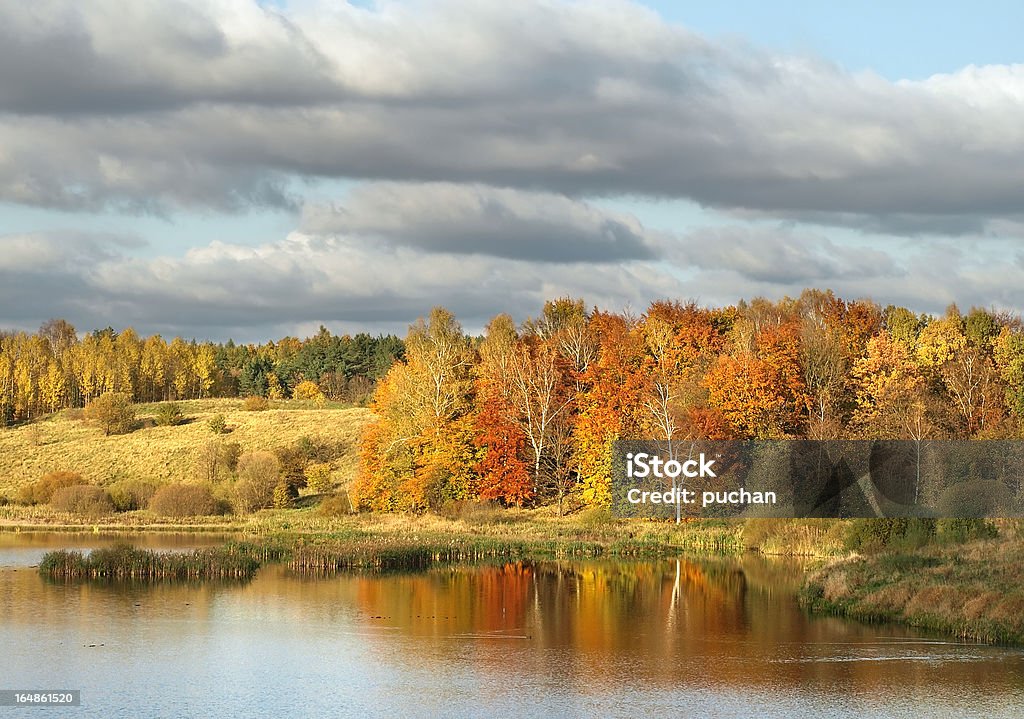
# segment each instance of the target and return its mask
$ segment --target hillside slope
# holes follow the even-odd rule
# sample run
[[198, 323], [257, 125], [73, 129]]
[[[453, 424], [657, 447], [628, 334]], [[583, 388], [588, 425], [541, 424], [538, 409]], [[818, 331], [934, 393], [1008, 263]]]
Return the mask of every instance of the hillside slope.
[[[126, 435], [105, 437], [100, 429], [82, 420], [78, 411], [63, 411], [33, 424], [0, 430], [0, 495], [13, 496], [20, 487], [53, 470], [74, 470], [93, 483], [107, 484], [124, 479], [151, 479], [163, 481], [185, 481], [193, 478], [197, 454], [210, 441], [239, 442], [243, 451], [267, 450], [290, 445], [305, 437], [343, 446], [345, 452], [335, 463], [337, 479], [346, 482], [355, 471], [359, 435], [373, 414], [366, 408], [316, 408], [314, 404], [292, 401], [271, 403], [271, 409], [259, 412], [244, 411], [238, 399], [179, 401], [187, 423], [176, 426], [150, 426], [158, 404], [140, 405], [137, 412], [143, 426]], [[218, 413], [224, 414], [230, 433], [215, 436], [207, 424]]]

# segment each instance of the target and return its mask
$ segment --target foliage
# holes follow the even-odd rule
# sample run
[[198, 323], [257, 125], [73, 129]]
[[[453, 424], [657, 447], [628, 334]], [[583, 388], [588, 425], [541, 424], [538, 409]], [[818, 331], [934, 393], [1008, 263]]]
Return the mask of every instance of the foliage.
[[162, 426], [175, 426], [184, 422], [185, 418], [179, 404], [175, 402], [169, 402], [167, 403], [161, 403], [158, 407], [155, 419], [157, 425]]
[[181, 517], [204, 516], [222, 513], [221, 506], [208, 485], [195, 483], [172, 483], [160, 487], [155, 493], [149, 503], [149, 508], [157, 514], [170, 517]]
[[114, 505], [106, 491], [102, 488], [94, 485], [79, 484], [60, 488], [56, 490], [50, 500], [50, 506], [57, 510], [90, 516], [97, 516], [111, 513], [114, 509]]
[[329, 463], [323, 462], [312, 462], [306, 466], [304, 472], [307, 487], [313, 492], [319, 494], [324, 494], [330, 492], [333, 487], [333, 483], [331, 477], [331, 467]]
[[298, 491], [292, 484], [285, 482], [280, 482], [274, 487], [273, 494], [273, 507], [279, 509], [283, 509], [292, 507], [296, 498], [298, 497]]
[[892, 548], [911, 549], [925, 545], [936, 536], [936, 520], [923, 518], [880, 518], [878, 519], [859, 519], [851, 521], [848, 526], [845, 538], [845, 545], [850, 550], [864, 552], [875, 552]]
[[285, 397], [304, 381], [318, 384], [327, 399], [361, 403], [372, 392], [373, 383], [389, 369], [394, 360], [404, 358], [404, 345], [396, 336], [335, 336], [322, 326], [316, 336], [302, 340], [291, 337], [261, 345], [199, 343], [176, 337], [169, 342], [159, 335], [142, 338], [130, 328], [117, 332], [110, 328], [85, 334], [80, 340], [74, 327], [60, 319], [45, 322], [36, 334], [18, 333], [0, 335], [0, 426], [32, 419], [65, 408], [82, 407], [107, 392], [126, 393], [133, 403], [241, 396]]
[[107, 490], [116, 511], [123, 512], [144, 509], [148, 506], [152, 498], [159, 488], [157, 482], [137, 479], [129, 479], [117, 482], [109, 486]]
[[247, 411], [265, 411], [269, 409], [269, 402], [265, 397], [258, 395], [253, 395], [246, 398], [243, 404], [243, 409]]
[[998, 531], [993, 523], [984, 519], [972, 518], [949, 518], [937, 520], [937, 534], [940, 541], [949, 544], [960, 544], [977, 540], [995, 539], [998, 535]]
[[208, 424], [209, 429], [216, 435], [220, 435], [225, 433], [227, 429], [226, 419], [223, 413], [218, 413], [209, 419]]
[[308, 380], [304, 380], [295, 386], [292, 396], [296, 399], [305, 400], [322, 400], [324, 396], [318, 385], [314, 382]]
[[90, 402], [85, 409], [86, 419], [98, 425], [103, 431], [105, 435], [124, 434], [132, 430], [135, 420], [135, 410], [128, 395], [120, 392], [107, 392]]
[[281, 481], [280, 463], [274, 453], [263, 451], [243, 453], [239, 458], [237, 466], [238, 480], [235, 487], [236, 505], [240, 510], [250, 512], [273, 506], [275, 489]]
[[327, 517], [336, 517], [347, 516], [353, 512], [353, 508], [349, 498], [348, 494], [345, 490], [341, 490], [327, 497], [320, 503], [317, 509], [318, 514]]
[[77, 485], [87, 484], [86, 480], [79, 473], [68, 471], [54, 471], [46, 474], [34, 483], [22, 487], [18, 495], [18, 501], [23, 504], [33, 505], [48, 504], [57, 490]]

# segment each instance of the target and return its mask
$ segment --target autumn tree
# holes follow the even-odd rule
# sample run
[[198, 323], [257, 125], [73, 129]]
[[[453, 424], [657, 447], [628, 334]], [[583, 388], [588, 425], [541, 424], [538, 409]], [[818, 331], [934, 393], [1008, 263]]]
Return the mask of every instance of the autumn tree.
[[509, 315], [499, 315], [488, 324], [484, 339], [479, 348], [480, 360], [477, 369], [476, 390], [477, 404], [475, 445], [484, 452], [476, 468], [475, 490], [480, 499], [502, 501], [520, 506], [536, 494], [524, 457], [526, 452], [526, 438], [519, 423], [514, 416], [510, 396], [512, 376], [512, 356], [519, 339], [514, 322]]
[[928, 407], [926, 384], [916, 364], [903, 344], [892, 339], [885, 330], [868, 342], [866, 355], [853, 365], [852, 374], [856, 396], [856, 406], [851, 419], [851, 425], [855, 432], [870, 438], [889, 439], [901, 439], [912, 437], [917, 429], [918, 438], [922, 438], [926, 425], [925, 411]]
[[472, 353], [461, 327], [452, 314], [443, 308], [435, 308], [427, 321], [420, 320], [411, 327], [406, 342], [406, 362], [395, 364], [379, 385], [371, 405], [379, 418], [366, 432], [363, 440], [360, 471], [354, 490], [355, 505], [365, 504], [374, 508], [416, 510], [426, 508], [429, 502], [463, 496], [472, 479], [453, 457], [465, 459], [476, 451], [471, 422], [463, 419], [471, 412], [471, 377]]
[[610, 491], [613, 443], [618, 439], [638, 436], [641, 432], [643, 398], [647, 389], [647, 379], [643, 371], [645, 354], [643, 338], [636, 325], [623, 316], [598, 311], [591, 319], [591, 327], [598, 343], [597, 360], [589, 365], [584, 377], [585, 389], [578, 398], [578, 411], [574, 430], [575, 440], [574, 458], [580, 483], [582, 500], [590, 505], [607, 505], [611, 500]]

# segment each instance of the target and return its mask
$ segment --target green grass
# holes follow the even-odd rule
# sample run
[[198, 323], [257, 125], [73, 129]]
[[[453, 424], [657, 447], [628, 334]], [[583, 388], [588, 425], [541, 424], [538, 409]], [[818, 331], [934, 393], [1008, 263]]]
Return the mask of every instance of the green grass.
[[[267, 450], [292, 444], [305, 436], [326, 442], [345, 444], [346, 452], [335, 464], [335, 478], [346, 483], [355, 473], [359, 435], [371, 416], [370, 410], [330, 403], [321, 410], [313, 402], [293, 401], [271, 402], [269, 411], [244, 412], [241, 399], [211, 399], [178, 402], [187, 422], [176, 426], [151, 426], [159, 403], [137, 405], [140, 427], [129, 434], [105, 437], [100, 429], [78, 418], [81, 412], [63, 411], [31, 424], [0, 430], [0, 495], [15, 496], [19, 488], [38, 479], [45, 473], [57, 470], [77, 471], [90, 483], [105, 485], [124, 479], [141, 479], [162, 482], [180, 482], [195, 479], [195, 457], [203, 445], [213, 440], [240, 443], [242, 451]], [[207, 422], [217, 414], [223, 414], [230, 432], [217, 436], [211, 432]]]

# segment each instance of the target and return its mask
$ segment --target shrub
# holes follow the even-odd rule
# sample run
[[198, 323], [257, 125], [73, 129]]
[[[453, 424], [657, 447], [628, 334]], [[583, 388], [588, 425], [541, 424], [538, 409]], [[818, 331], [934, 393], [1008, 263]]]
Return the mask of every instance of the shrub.
[[135, 421], [135, 410], [128, 395], [124, 393], [108, 392], [95, 399], [86, 406], [85, 413], [87, 419], [101, 427], [105, 435], [122, 434], [130, 432]]
[[203, 516], [221, 513], [220, 503], [216, 499], [208, 486], [204, 484], [176, 484], [166, 484], [157, 490], [150, 501], [149, 508], [154, 512], [163, 516], [176, 517]]
[[18, 496], [19, 502], [29, 505], [45, 504], [49, 503], [55, 492], [59, 489], [77, 485], [87, 484], [86, 480], [78, 473], [67, 471], [54, 471], [46, 474], [35, 482], [22, 488]]
[[616, 520], [612, 514], [610, 508], [606, 506], [595, 506], [586, 509], [578, 515], [582, 526], [590, 528], [597, 528], [609, 525], [615, 524]]
[[306, 466], [304, 473], [305, 475], [307, 487], [313, 492], [319, 494], [327, 493], [331, 491], [333, 484], [331, 480], [331, 466], [326, 463], [315, 462]]
[[972, 518], [939, 519], [937, 530], [939, 540], [948, 544], [957, 544], [982, 539], [995, 539], [998, 535], [998, 530], [994, 524], [983, 519]]
[[1010, 489], [1000, 482], [989, 480], [972, 480], [954, 484], [944, 491], [938, 500], [937, 506], [941, 515], [949, 517], [976, 518], [1003, 516], [1012, 512], [1014, 496]]
[[239, 458], [237, 467], [238, 479], [236, 486], [236, 505], [244, 511], [254, 511], [272, 506], [274, 499], [274, 490], [280, 482], [280, 465], [277, 458], [273, 453], [262, 451], [242, 454]]
[[317, 512], [323, 516], [334, 517], [346, 516], [354, 512], [347, 490], [339, 490], [338, 492], [325, 498], [319, 505]]
[[213, 433], [219, 435], [224, 434], [227, 428], [224, 414], [218, 413], [211, 418], [208, 423], [208, 426]]
[[246, 411], [264, 411], [269, 409], [269, 401], [264, 397], [256, 395], [245, 398], [243, 405], [243, 409]]
[[845, 547], [850, 550], [868, 552], [880, 551], [889, 548], [909, 549], [925, 545], [935, 537], [937, 520], [929, 518], [879, 518], [877, 519], [857, 519], [850, 522], [844, 541]]
[[317, 384], [309, 380], [305, 380], [296, 385], [293, 391], [293, 398], [301, 400], [323, 400], [323, 394]]
[[102, 488], [94, 485], [79, 484], [58, 489], [54, 492], [49, 505], [58, 510], [90, 516], [95, 516], [112, 513], [114, 506], [110, 497]]
[[292, 507], [295, 499], [298, 497], [298, 491], [293, 485], [282, 481], [275, 486], [273, 493], [273, 504], [274, 508], [283, 509]]
[[171, 402], [169, 403], [161, 403], [158, 407], [155, 418], [156, 424], [162, 426], [175, 426], [181, 424], [185, 419], [180, 407], [177, 403]]
[[160, 486], [155, 482], [135, 479], [136, 480], [123, 480], [112, 485], [107, 489], [115, 510], [121, 512], [145, 509]]

